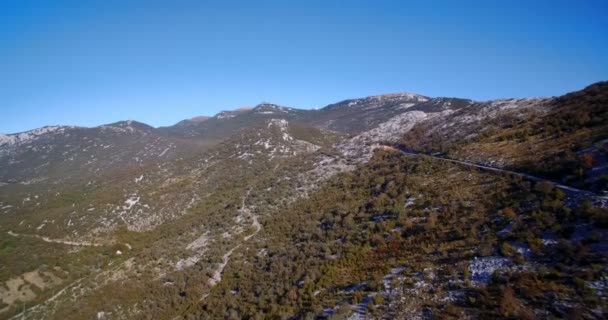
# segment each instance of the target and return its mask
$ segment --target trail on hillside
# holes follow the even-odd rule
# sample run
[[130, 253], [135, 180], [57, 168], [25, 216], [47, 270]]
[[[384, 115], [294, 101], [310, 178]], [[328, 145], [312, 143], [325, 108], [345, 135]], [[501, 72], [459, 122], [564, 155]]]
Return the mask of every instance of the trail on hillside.
[[247, 241], [261, 231], [262, 227], [260, 223], [259, 222], [257, 215], [253, 214], [249, 208], [245, 206], [245, 202], [249, 195], [251, 191], [251, 189], [249, 189], [246, 193], [246, 194], [242, 199], [242, 203], [241, 208], [239, 211], [243, 214], [251, 218], [252, 220], [252, 225], [255, 229], [255, 231], [251, 234], [245, 237], [244, 236], [244, 241]]
[[16, 237], [24, 237], [35, 238], [39, 239], [48, 243], [55, 243], [76, 246], [104, 246], [104, 244], [100, 243], [96, 243], [84, 241], [75, 241], [56, 239], [52, 239], [48, 237], [44, 236], [29, 234], [23, 234], [17, 233], [10, 231], [6, 232], [11, 236]]
[[209, 285], [214, 286], [221, 281], [222, 277], [221, 278], [224, 269], [229, 261], [229, 259], [232, 254], [236, 249], [240, 247], [240, 244], [230, 249], [227, 253], [223, 255], [222, 262], [214, 272], [214, 273], [211, 279], [209, 279]]
[[[249, 208], [247, 208], [245, 203], [252, 189], [248, 189], [246, 193], [243, 197], [241, 207], [239, 211], [252, 219], [252, 226], [256, 229], [253, 233], [243, 238], [244, 243], [249, 240], [260, 232], [262, 228], [262, 226], [258, 219], [257, 215], [253, 214]], [[222, 262], [214, 272], [212, 278], [208, 280], [209, 285], [213, 287], [222, 280], [222, 274], [229, 261], [230, 257], [236, 249], [238, 249], [242, 244], [238, 244], [222, 256]], [[205, 295], [200, 299], [202, 300], [208, 295]]]

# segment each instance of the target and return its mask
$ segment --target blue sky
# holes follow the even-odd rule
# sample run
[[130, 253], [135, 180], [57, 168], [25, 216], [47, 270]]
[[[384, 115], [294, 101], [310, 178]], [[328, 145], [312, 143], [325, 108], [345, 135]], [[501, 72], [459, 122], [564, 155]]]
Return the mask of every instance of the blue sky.
[[456, 96], [483, 100], [492, 98], [559, 95], [608, 78], [608, 1], [262, 1], [49, 1], [5, 0], [0, 2], [0, 133], [12, 133], [52, 124], [92, 126], [127, 119], [135, 119], [155, 126], [170, 125], [182, 119], [200, 115], [212, 115], [220, 111], [267, 101], [299, 108], [320, 107], [343, 99], [392, 92], [414, 92], [432, 96]]

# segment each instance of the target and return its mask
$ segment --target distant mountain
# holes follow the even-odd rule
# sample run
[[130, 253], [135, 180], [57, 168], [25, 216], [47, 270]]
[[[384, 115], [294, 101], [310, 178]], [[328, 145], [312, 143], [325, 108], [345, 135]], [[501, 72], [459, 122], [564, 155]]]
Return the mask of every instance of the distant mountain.
[[430, 98], [419, 95], [404, 93], [375, 96], [358, 99], [347, 100], [327, 106], [318, 110], [304, 110], [291, 108], [270, 103], [262, 103], [253, 108], [243, 108], [232, 111], [224, 111], [201, 123], [194, 123], [190, 121], [183, 121], [172, 127], [159, 128], [170, 135], [183, 138], [206, 139], [213, 141], [224, 139], [233, 134], [240, 128], [251, 125], [265, 119], [278, 118], [305, 125], [345, 133], [356, 133], [364, 131], [393, 116], [403, 112], [408, 108], [420, 103], [428, 101]]
[[194, 122], [196, 123], [205, 121], [209, 119], [211, 117], [207, 116], [196, 116], [198, 117], [194, 117], [190, 119], [189, 120], [189, 121]]
[[159, 128], [160, 131], [165, 133], [169, 136], [194, 140], [200, 140], [217, 143], [229, 137], [241, 129], [255, 125], [262, 121], [274, 118], [279, 118], [287, 120], [293, 120], [297, 119], [308, 112], [305, 110], [300, 110], [283, 107], [267, 103], [263, 103], [253, 108], [242, 108], [231, 111], [223, 111], [205, 121], [196, 123], [188, 122], [186, 126], [181, 122], [174, 126]]
[[212, 117], [206, 116], [198, 116], [189, 119], [183, 120], [174, 125], [175, 126], [186, 126], [195, 124], [206, 121], [207, 120], [211, 118]]
[[359, 133], [370, 129], [394, 116], [404, 112], [417, 104], [428, 101], [430, 98], [420, 95], [408, 93], [392, 94], [372, 96], [364, 98], [347, 100], [326, 106], [314, 114], [309, 121], [314, 125], [336, 131], [352, 133]]
[[195, 152], [199, 145], [188, 141], [168, 137], [149, 125], [134, 121], [123, 121], [92, 128], [59, 126], [41, 128], [21, 133], [0, 136], [0, 182], [7, 184], [26, 184], [43, 181], [54, 183], [71, 179], [83, 179], [89, 176], [131, 166], [141, 166], [152, 163], [159, 163]]

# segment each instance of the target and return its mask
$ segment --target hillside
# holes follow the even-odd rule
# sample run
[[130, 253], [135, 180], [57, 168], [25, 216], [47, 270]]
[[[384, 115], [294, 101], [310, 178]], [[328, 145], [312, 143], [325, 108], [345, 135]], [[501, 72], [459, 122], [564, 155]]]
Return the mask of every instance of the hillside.
[[156, 128], [130, 120], [93, 128], [53, 126], [0, 137], [0, 262], [0, 290], [0, 319], [242, 319], [605, 319], [608, 313], [608, 217], [607, 132], [608, 84], [604, 82], [558, 97], [478, 101], [404, 93], [345, 100], [317, 110], [302, 110], [266, 103], [250, 108], [222, 112], [212, 117], [187, 119], [170, 127]]
[[154, 128], [135, 121], [122, 121], [116, 123], [90, 128], [63, 126], [46, 127], [21, 133], [0, 136], [0, 183], [29, 185], [41, 182], [56, 184], [66, 180], [81, 179], [98, 174], [128, 167], [137, 167], [153, 163], [159, 163], [182, 156], [186, 156], [201, 149], [201, 145], [188, 141], [167, 137]]
[[494, 101], [486, 103], [477, 103], [441, 118], [419, 125], [403, 138], [403, 144], [428, 153], [439, 152], [450, 158], [466, 160], [479, 163], [488, 163], [494, 166], [511, 168], [517, 171], [526, 172], [550, 178], [574, 186], [602, 193], [608, 190], [608, 168], [606, 164], [608, 136], [608, 82], [602, 82], [589, 86], [583, 90], [552, 99], [515, 99]]

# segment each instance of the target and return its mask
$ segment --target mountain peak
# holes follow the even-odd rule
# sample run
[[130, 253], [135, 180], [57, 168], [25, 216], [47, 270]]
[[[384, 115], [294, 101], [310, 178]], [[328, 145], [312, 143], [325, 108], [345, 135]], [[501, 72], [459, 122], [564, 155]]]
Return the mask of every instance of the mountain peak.
[[196, 122], [196, 123], [205, 121], [211, 118], [208, 116], [196, 116], [198, 117], [194, 117], [187, 120], [191, 122]]
[[426, 102], [430, 100], [430, 98], [422, 95], [411, 93], [392, 93], [390, 94], [375, 95], [362, 98], [350, 99], [344, 100], [340, 102], [326, 106], [324, 109], [354, 108], [372, 109], [389, 106], [408, 104], [412, 105], [418, 103]]
[[182, 120], [175, 124], [175, 126], [184, 126], [195, 125], [206, 121], [210, 119], [212, 117], [206, 116], [198, 116], [188, 119]]
[[214, 117], [218, 119], [225, 119], [234, 117], [238, 115], [252, 110], [252, 108], [248, 107], [242, 107], [232, 110], [222, 111], [215, 115]]
[[125, 127], [129, 126], [142, 127], [152, 127], [142, 122], [141, 122], [133, 120], [122, 120], [124, 121], [120, 121], [113, 123], [109, 124], [106, 126]]
[[429, 97], [414, 93], [410, 93], [405, 92], [401, 93], [391, 93], [387, 94], [375, 95], [367, 97], [367, 98], [382, 99], [402, 99], [413, 100], [419, 102], [424, 102], [429, 100], [430, 98]]
[[253, 110], [256, 113], [268, 114], [279, 113], [285, 113], [290, 111], [292, 109], [287, 107], [271, 103], [263, 102], [254, 107]]
[[100, 126], [99, 128], [105, 129], [109, 128], [120, 131], [125, 132], [143, 131], [148, 132], [155, 130], [153, 127], [144, 123], [132, 120], [124, 120], [113, 123]]

